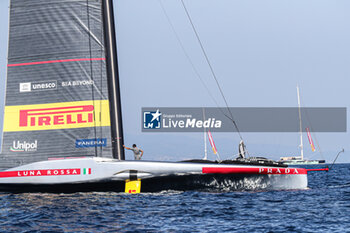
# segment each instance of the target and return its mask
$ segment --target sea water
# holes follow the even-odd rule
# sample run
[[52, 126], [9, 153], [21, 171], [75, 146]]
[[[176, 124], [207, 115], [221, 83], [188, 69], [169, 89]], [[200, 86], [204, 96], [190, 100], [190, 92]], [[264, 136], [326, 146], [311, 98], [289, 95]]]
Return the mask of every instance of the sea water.
[[350, 164], [336, 164], [331, 172], [309, 172], [309, 189], [305, 190], [277, 191], [231, 191], [226, 188], [222, 193], [214, 192], [184, 192], [166, 191], [152, 194], [146, 193], [134, 195], [109, 192], [100, 192], [65, 194], [28, 193], [18, 194], [0, 193], [0, 232], [7, 232], [350, 232]]

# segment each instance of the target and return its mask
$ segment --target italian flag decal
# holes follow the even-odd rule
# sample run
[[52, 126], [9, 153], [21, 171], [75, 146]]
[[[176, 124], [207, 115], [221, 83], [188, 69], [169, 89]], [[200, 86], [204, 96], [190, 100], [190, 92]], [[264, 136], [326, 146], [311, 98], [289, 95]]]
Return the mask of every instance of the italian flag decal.
[[86, 175], [90, 175], [91, 173], [91, 168], [82, 168], [82, 170], [81, 174]]

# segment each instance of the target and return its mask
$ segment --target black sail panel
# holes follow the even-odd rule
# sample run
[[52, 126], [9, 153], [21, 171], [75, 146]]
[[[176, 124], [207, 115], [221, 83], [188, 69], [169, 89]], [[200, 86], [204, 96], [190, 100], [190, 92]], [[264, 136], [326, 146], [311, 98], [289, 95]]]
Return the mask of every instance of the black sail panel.
[[37, 161], [67, 157], [97, 156], [112, 157], [110, 118], [103, 21], [102, 0], [11, 0], [10, 7], [10, 19], [6, 95], [2, 151], [0, 158], [0, 169], [5, 169]]

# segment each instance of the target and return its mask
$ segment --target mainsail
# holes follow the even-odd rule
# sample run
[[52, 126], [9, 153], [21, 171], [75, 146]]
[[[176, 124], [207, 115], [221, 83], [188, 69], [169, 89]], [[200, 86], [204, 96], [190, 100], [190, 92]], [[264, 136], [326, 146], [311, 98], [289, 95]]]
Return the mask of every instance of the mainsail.
[[10, 0], [10, 18], [9, 41], [5, 110], [4, 121], [2, 151], [0, 158], [0, 166], [1, 170], [25, 164], [54, 158], [92, 156], [109, 157], [113, 156], [112, 150], [113, 120], [111, 121], [110, 109], [115, 107], [110, 102], [110, 83], [108, 79], [109, 53], [106, 48], [105, 21], [104, 0]]

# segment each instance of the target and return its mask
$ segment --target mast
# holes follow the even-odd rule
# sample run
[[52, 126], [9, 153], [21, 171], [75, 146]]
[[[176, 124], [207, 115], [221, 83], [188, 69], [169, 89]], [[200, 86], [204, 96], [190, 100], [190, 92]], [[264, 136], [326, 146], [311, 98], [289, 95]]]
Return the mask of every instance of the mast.
[[113, 6], [113, 0], [103, 0], [104, 33], [105, 38], [106, 58], [107, 73], [108, 85], [108, 89], [110, 104], [111, 129], [113, 157], [120, 160], [125, 160], [125, 156], [123, 147], [122, 147], [124, 143], [123, 138], [122, 115], [121, 110], [121, 100], [120, 93], [119, 74], [117, 57], [117, 53], [115, 31], [114, 17]]
[[204, 142], [204, 158], [202, 159], [207, 160], [207, 149], [206, 134], [206, 130], [204, 127], [204, 132], [203, 136]]
[[[206, 136], [207, 138], [206, 132], [206, 128], [204, 127], [203, 126], [204, 130], [203, 134], [204, 144], [204, 156], [203, 160], [207, 160], [207, 143]], [[203, 107], [203, 121], [205, 121], [205, 111]]]
[[297, 89], [298, 105], [299, 118], [300, 140], [300, 144], [301, 153], [300, 155], [302, 161], [304, 159], [303, 152], [303, 143], [302, 130], [302, 126], [301, 111], [300, 96], [299, 87], [297, 84]]

